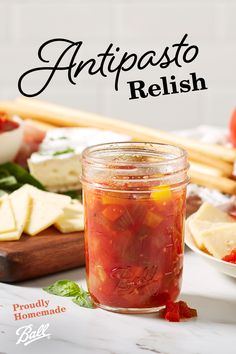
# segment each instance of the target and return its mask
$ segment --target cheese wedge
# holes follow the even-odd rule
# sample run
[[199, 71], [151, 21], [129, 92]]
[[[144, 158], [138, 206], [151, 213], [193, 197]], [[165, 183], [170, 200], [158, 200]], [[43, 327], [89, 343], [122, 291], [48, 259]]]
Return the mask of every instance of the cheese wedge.
[[204, 244], [209, 252], [215, 257], [221, 259], [225, 256], [229, 254], [230, 254], [233, 249], [236, 249], [236, 223], [226, 223], [220, 225], [205, 231], [202, 234]]
[[11, 203], [12, 211], [14, 215], [16, 224], [16, 231], [9, 232], [2, 234], [0, 234], [0, 241], [8, 241], [19, 240], [23, 232], [24, 228], [29, 216], [30, 208], [30, 199], [29, 195], [20, 189], [11, 194], [9, 198]]
[[208, 203], [203, 203], [202, 205], [195, 214], [194, 216], [194, 220], [197, 221], [205, 221], [214, 223], [215, 222], [234, 222], [236, 221], [232, 218], [226, 213], [222, 211], [216, 207]]
[[83, 225], [77, 220], [83, 219], [83, 207], [81, 203], [77, 201], [72, 201], [70, 197], [68, 196], [42, 191], [30, 185], [25, 185], [8, 196], [3, 196], [0, 200], [0, 241], [5, 241], [18, 240], [21, 236], [23, 232], [33, 236], [39, 233], [54, 224], [62, 216], [58, 226], [67, 232], [77, 231], [83, 229]]
[[21, 189], [19, 189], [15, 191], [10, 195], [10, 198], [12, 209], [15, 217], [17, 232], [18, 230], [20, 237], [28, 220], [30, 215], [31, 207], [31, 199], [28, 193]]
[[62, 217], [57, 220], [54, 226], [61, 232], [63, 233], [76, 232], [84, 230], [84, 218], [82, 214], [80, 217], [74, 218], [64, 218]]
[[18, 230], [9, 232], [1, 233], [0, 234], [0, 242], [3, 241], [12, 241], [19, 240], [19, 239], [21, 235]]
[[204, 241], [202, 237], [202, 232], [208, 229], [212, 228], [213, 225], [212, 222], [204, 221], [199, 221], [194, 219], [194, 217], [191, 219], [189, 219], [188, 227], [197, 245], [200, 249], [204, 249], [205, 248], [204, 243]]
[[32, 199], [40, 199], [46, 201], [50, 203], [54, 203], [57, 207], [64, 208], [70, 204], [71, 202], [71, 197], [65, 195], [49, 192], [43, 191], [37, 188], [27, 184], [22, 187], [21, 186], [21, 190], [27, 191]]
[[76, 217], [84, 213], [84, 208], [82, 204], [78, 201], [73, 200], [73, 202], [64, 208], [64, 216], [69, 218], [72, 217]]
[[202, 234], [203, 232], [223, 223], [234, 223], [235, 221], [234, 219], [229, 216], [228, 215], [228, 214], [222, 211], [214, 206], [207, 203], [204, 203], [199, 209], [189, 220], [189, 228], [192, 235], [197, 245], [200, 249], [202, 249], [206, 248]]
[[16, 224], [10, 201], [10, 200], [8, 195], [4, 195], [4, 196], [0, 198], [0, 234], [13, 231], [16, 231]]
[[33, 236], [44, 230], [55, 223], [58, 218], [63, 214], [63, 210], [59, 205], [58, 207], [55, 203], [51, 203], [45, 198], [46, 199], [36, 198], [32, 198], [32, 203], [30, 216], [24, 228], [24, 232], [32, 236]]
[[63, 214], [59, 217], [54, 226], [60, 231], [64, 233], [71, 232], [81, 231], [84, 230], [84, 210], [83, 206], [79, 201], [73, 200], [70, 205], [65, 208], [64, 209]]

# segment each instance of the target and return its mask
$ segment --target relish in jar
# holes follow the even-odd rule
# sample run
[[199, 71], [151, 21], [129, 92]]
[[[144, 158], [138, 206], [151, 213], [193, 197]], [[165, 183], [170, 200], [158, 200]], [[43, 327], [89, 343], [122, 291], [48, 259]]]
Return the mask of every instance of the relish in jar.
[[162, 144], [129, 142], [98, 145], [86, 149], [83, 154], [83, 182], [85, 214], [85, 245], [87, 282], [89, 291], [94, 301], [97, 306], [108, 310], [120, 312], [153, 312], [163, 306], [169, 301], [175, 301], [180, 292], [183, 264], [183, 253], [184, 249], [183, 236], [188, 163], [185, 151], [176, 147]]

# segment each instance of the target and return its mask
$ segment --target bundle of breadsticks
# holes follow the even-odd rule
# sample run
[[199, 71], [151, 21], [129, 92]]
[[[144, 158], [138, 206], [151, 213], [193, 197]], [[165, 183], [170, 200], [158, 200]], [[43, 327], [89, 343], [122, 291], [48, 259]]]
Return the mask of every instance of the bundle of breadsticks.
[[55, 127], [89, 127], [112, 130], [112, 131], [129, 135], [133, 140], [158, 142], [171, 144], [179, 146], [187, 150], [190, 162], [190, 169], [189, 173], [192, 183], [218, 190], [221, 192], [232, 195], [236, 194], [236, 182], [233, 178], [233, 165], [236, 158], [236, 149], [214, 144], [206, 144], [191, 139], [178, 136], [170, 133], [123, 121], [104, 117], [96, 114], [85, 112], [75, 109], [69, 108], [35, 99], [30, 99], [21, 97], [13, 101], [4, 101], [0, 102], [0, 110], [8, 112], [10, 114], [15, 114], [44, 129], [49, 129]]

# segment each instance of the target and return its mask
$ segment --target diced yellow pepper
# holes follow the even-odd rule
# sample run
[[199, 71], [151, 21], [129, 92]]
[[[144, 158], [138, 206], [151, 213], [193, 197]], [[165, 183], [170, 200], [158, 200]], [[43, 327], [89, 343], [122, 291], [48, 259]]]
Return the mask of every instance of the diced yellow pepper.
[[117, 196], [106, 195], [106, 194], [101, 197], [102, 204], [107, 205], [111, 205], [111, 204], [113, 205], [124, 204], [124, 200], [117, 195]]
[[159, 185], [161, 186], [154, 187], [155, 191], [151, 193], [151, 199], [152, 199], [156, 201], [166, 201], [170, 199], [172, 194], [171, 191], [170, 187], [167, 185]]
[[149, 227], [153, 228], [157, 226], [163, 221], [163, 217], [153, 212], [149, 211], [148, 211], [146, 215], [144, 220], [144, 224], [148, 226]]

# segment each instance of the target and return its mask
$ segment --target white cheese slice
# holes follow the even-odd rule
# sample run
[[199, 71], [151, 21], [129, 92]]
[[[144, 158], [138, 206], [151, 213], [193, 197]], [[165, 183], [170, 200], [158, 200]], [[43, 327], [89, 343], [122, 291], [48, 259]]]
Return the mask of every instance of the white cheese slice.
[[73, 232], [80, 231], [84, 230], [84, 210], [83, 205], [79, 201], [73, 200], [70, 205], [68, 205], [65, 209], [64, 207], [63, 213], [58, 219], [55, 224], [55, 227], [60, 231], [64, 233], [69, 232]]
[[195, 212], [194, 219], [195, 221], [199, 221], [216, 222], [234, 222], [236, 221], [232, 218], [226, 213], [222, 211], [216, 207], [208, 203], [203, 203], [202, 205], [196, 213]]
[[10, 198], [12, 208], [15, 218], [17, 230], [18, 234], [19, 239], [21, 235], [22, 234], [27, 221], [28, 221], [31, 209], [31, 199], [29, 195], [26, 191], [21, 188], [11, 193]]
[[189, 228], [192, 235], [197, 245], [200, 249], [204, 249], [205, 248], [204, 241], [202, 234], [203, 232], [223, 223], [234, 223], [235, 221], [234, 219], [230, 217], [227, 213], [224, 212], [212, 205], [208, 203], [204, 203], [199, 209], [189, 220]]
[[54, 203], [50, 203], [47, 199], [37, 198], [32, 198], [32, 203], [30, 216], [25, 226], [24, 231], [26, 233], [32, 236], [33, 236], [44, 230], [55, 223], [58, 218], [63, 214], [63, 209], [59, 206], [58, 206]]
[[210, 229], [203, 232], [202, 235], [204, 242], [204, 244], [208, 251], [215, 257], [221, 259], [225, 256], [229, 254], [233, 249], [236, 249], [236, 223], [225, 223]]
[[3, 233], [7, 232], [16, 231], [16, 224], [10, 201], [9, 197], [8, 195], [4, 195], [4, 196], [0, 198], [0, 234]]
[[17, 230], [15, 231], [8, 232], [2, 233], [0, 233], [0, 241], [10, 241], [19, 240], [19, 239], [21, 235], [21, 233]]
[[68, 217], [75, 217], [84, 213], [84, 208], [82, 204], [78, 201], [73, 201], [73, 202], [64, 208], [64, 216], [70, 218]]
[[30, 209], [30, 202], [31, 202], [29, 194], [20, 189], [17, 190], [10, 195], [10, 200], [13, 213], [15, 218], [16, 226], [16, 231], [9, 232], [2, 234], [0, 234], [0, 241], [8, 241], [19, 240], [23, 232], [26, 223], [29, 217]]
[[27, 191], [32, 199], [39, 199], [49, 203], [53, 203], [58, 207], [62, 208], [62, 209], [69, 205], [71, 202], [71, 198], [68, 196], [60, 194], [43, 191], [37, 188], [27, 184], [20, 188], [23, 190]]
[[84, 219], [83, 215], [82, 215], [75, 218], [68, 218], [62, 217], [57, 220], [54, 226], [61, 232], [64, 233], [80, 231], [84, 230]]
[[202, 232], [213, 227], [214, 225], [211, 223], [213, 222], [195, 220], [194, 217], [190, 219], [189, 220], [189, 224], [188, 222], [189, 229], [197, 245], [200, 249], [204, 249], [204, 242], [202, 236]]

